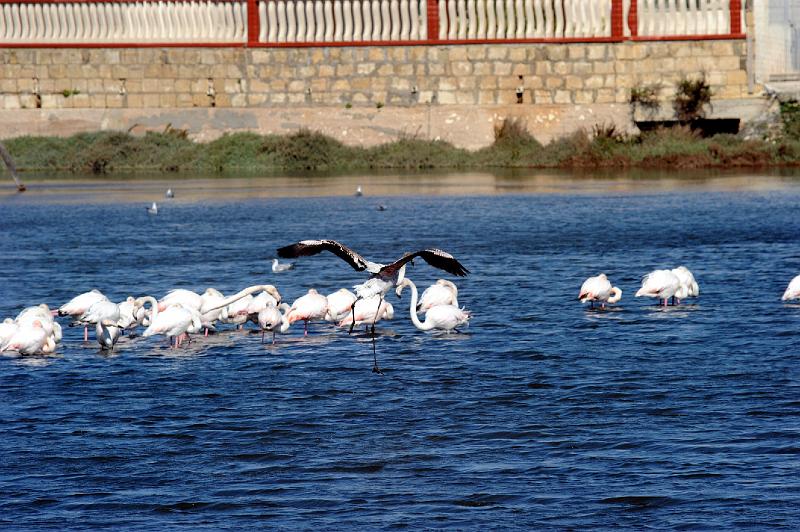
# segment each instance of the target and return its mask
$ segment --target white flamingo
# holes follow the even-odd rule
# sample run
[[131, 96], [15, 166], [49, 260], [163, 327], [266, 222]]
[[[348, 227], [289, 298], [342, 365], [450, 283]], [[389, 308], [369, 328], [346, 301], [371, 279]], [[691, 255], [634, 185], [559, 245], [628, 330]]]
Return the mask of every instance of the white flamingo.
[[457, 286], [449, 280], [439, 279], [436, 283], [430, 286], [423, 291], [417, 306], [417, 312], [426, 312], [433, 306], [450, 304], [458, 307], [458, 299], [457, 301], [458, 290]]
[[680, 266], [670, 271], [678, 277], [680, 283], [680, 287], [673, 297], [673, 304], [680, 304], [681, 300], [691, 297], [697, 297], [699, 294], [699, 287], [692, 272], [684, 266]]
[[274, 305], [270, 305], [259, 311], [257, 321], [262, 333], [261, 342], [264, 343], [264, 338], [265, 332], [272, 332], [272, 343], [274, 346], [276, 332], [285, 333], [290, 326], [287, 316], [290, 307], [287, 303], [282, 303], [278, 306]]
[[656, 270], [649, 273], [643, 277], [641, 288], [636, 292], [635, 297], [653, 297], [663, 300], [663, 305], [666, 306], [669, 298], [673, 296], [680, 288], [680, 279], [670, 270]]
[[326, 297], [320, 294], [313, 288], [308, 290], [308, 293], [294, 301], [287, 314], [287, 319], [290, 324], [300, 320], [304, 321], [304, 335], [308, 335], [308, 322], [311, 321], [323, 320], [328, 310]]
[[[106, 296], [96, 289], [78, 295], [65, 304], [58, 308], [58, 316], [69, 316], [76, 318], [84, 313], [95, 303], [102, 300], [107, 300]], [[88, 324], [84, 329], [84, 341], [88, 341]]]
[[[431, 248], [405, 254], [400, 259], [386, 265], [369, 261], [348, 247], [334, 240], [306, 240], [277, 249], [278, 256], [284, 258], [294, 258], [305, 256], [315, 255], [323, 251], [329, 251], [348, 263], [356, 271], [366, 271], [371, 275], [367, 281], [354, 287], [358, 299], [365, 299], [379, 294], [378, 306], [387, 292], [394, 286], [398, 285], [405, 276], [405, 265], [416, 257], [420, 257], [430, 265], [457, 276], [466, 276], [469, 272], [452, 255], [439, 249]], [[381, 374], [377, 361], [374, 334], [373, 337], [373, 349], [374, 361], [373, 372]], [[350, 328], [351, 333], [355, 324], [355, 319]]]
[[800, 299], [800, 274], [791, 280], [786, 289], [781, 299], [784, 301]]
[[136, 299], [136, 306], [142, 306], [146, 303], [150, 303], [152, 312], [149, 325], [142, 335], [144, 338], [158, 334], [162, 334], [169, 338], [171, 346], [174, 338], [174, 347], [178, 347], [181, 343], [181, 339], [193, 326], [198, 331], [202, 326], [197, 310], [193, 312], [179, 303], [169, 306], [163, 311], [159, 311], [159, 303], [151, 296], [146, 296]]
[[622, 296], [622, 292], [619, 288], [612, 286], [606, 275], [602, 273], [596, 276], [588, 278], [581, 286], [578, 298], [582, 303], [589, 302], [592, 308], [594, 301], [599, 301], [604, 309], [606, 303], [612, 304], [618, 302]]
[[0, 352], [15, 351], [22, 355], [35, 355], [52, 353], [55, 349], [55, 342], [46, 332], [41, 321], [36, 319], [29, 324], [19, 327], [0, 350]]
[[0, 351], [4, 347], [17, 331], [19, 327], [18, 323], [14, 319], [6, 318], [0, 325]]
[[343, 318], [339, 321], [338, 326], [343, 327], [353, 324], [354, 319], [356, 326], [365, 325], [369, 328], [370, 323], [374, 332], [375, 323], [383, 319], [391, 320], [394, 316], [394, 309], [390, 302], [383, 300], [375, 301], [380, 296], [376, 295], [366, 299], [356, 300], [353, 313], [346, 312]]
[[425, 315], [425, 322], [420, 322], [416, 312], [418, 293], [415, 284], [409, 279], [405, 279], [396, 287], [396, 293], [399, 298], [405, 286], [411, 287], [412, 295], [410, 305], [410, 316], [413, 323], [417, 329], [425, 331], [434, 330], [434, 329], [448, 331], [457, 330], [457, 327], [467, 324], [471, 316], [469, 312], [453, 305], [440, 305], [430, 308]]
[[325, 317], [325, 321], [336, 322], [341, 320], [345, 314], [350, 312], [357, 298], [351, 291], [345, 288], [342, 288], [326, 296], [328, 301], [328, 311]]
[[103, 350], [112, 350], [120, 337], [124, 328], [118, 323], [109, 319], [105, 319], [96, 323], [95, 329], [97, 342], [98, 342]]
[[35, 320], [39, 320], [48, 336], [52, 336], [54, 343], [59, 343], [62, 338], [62, 330], [60, 325], [53, 318], [54, 312], [45, 304], [41, 304], [36, 306], [28, 307], [22, 310], [14, 320], [19, 326], [28, 326]]

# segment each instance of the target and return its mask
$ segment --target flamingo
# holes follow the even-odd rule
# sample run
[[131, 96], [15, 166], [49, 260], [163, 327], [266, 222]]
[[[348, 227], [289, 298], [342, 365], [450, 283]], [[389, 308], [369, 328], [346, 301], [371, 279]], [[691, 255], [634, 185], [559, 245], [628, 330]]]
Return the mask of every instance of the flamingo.
[[800, 299], [800, 274], [791, 280], [789, 284], [782, 297], [782, 301], [794, 300], [795, 299]]
[[407, 286], [411, 288], [412, 294], [410, 305], [410, 315], [412, 322], [416, 328], [423, 331], [427, 331], [435, 329], [442, 330], [449, 332], [453, 330], [457, 331], [457, 327], [467, 324], [471, 316], [469, 312], [454, 305], [438, 305], [431, 308], [427, 311], [424, 322], [420, 322], [416, 312], [418, 296], [417, 288], [411, 280], [406, 278], [399, 283], [396, 289], [397, 296], [400, 297], [403, 289]]
[[308, 293], [294, 301], [287, 314], [287, 318], [289, 325], [300, 320], [304, 321], [304, 336], [308, 335], [308, 322], [314, 320], [321, 320], [325, 318], [328, 310], [328, 305], [326, 297], [318, 293], [314, 288], [308, 290]]
[[699, 295], [699, 287], [691, 271], [684, 266], [680, 266], [670, 271], [678, 277], [680, 283], [680, 287], [673, 297], [673, 303], [680, 304], [680, 300], [690, 297], [695, 297]]
[[416, 309], [417, 312], [424, 312], [436, 305], [448, 304], [458, 306], [457, 296], [458, 292], [457, 286], [449, 280], [439, 279], [436, 283], [430, 286], [423, 291]]
[[582, 285], [579, 294], [578, 299], [583, 303], [590, 302], [592, 309], [594, 301], [599, 301], [604, 309], [606, 303], [615, 303], [621, 300], [622, 292], [618, 287], [613, 287], [605, 274], [602, 273], [596, 276], [588, 278]]
[[190, 308], [200, 309], [203, 303], [203, 297], [195, 292], [187, 289], [172, 289], [159, 302], [159, 311], [164, 311], [169, 306], [174, 305], [179, 303], [185, 307]]
[[272, 260], [272, 264], [271, 268], [273, 273], [280, 273], [288, 271], [294, 268], [294, 263], [289, 263], [281, 264], [277, 258]]
[[[405, 275], [405, 265], [417, 257], [421, 257], [430, 265], [457, 276], [466, 276], [469, 272], [452, 255], [439, 249], [431, 248], [405, 254], [399, 259], [387, 265], [368, 261], [348, 247], [334, 240], [305, 240], [278, 249], [278, 256], [285, 258], [294, 258], [305, 256], [315, 255], [323, 251], [330, 251], [346, 262], [357, 271], [366, 271], [371, 274], [367, 281], [359, 285], [354, 286], [358, 299], [365, 299], [377, 294], [381, 294], [378, 304], [391, 288], [401, 282]], [[375, 344], [373, 335], [374, 372], [380, 374], [375, 351]], [[356, 321], [354, 319], [349, 331], [353, 330]], [[354, 302], [352, 309], [356, 306]]]
[[98, 342], [103, 350], [112, 350], [120, 337], [124, 328], [121, 325], [114, 321], [109, 319], [104, 319], [96, 323], [95, 329], [97, 342]]
[[6, 318], [0, 325], [0, 350], [4, 347], [13, 336], [19, 328], [19, 324], [14, 320], [10, 318]]
[[28, 307], [22, 310], [14, 320], [19, 326], [25, 326], [29, 325], [35, 320], [39, 320], [48, 336], [53, 338], [54, 343], [59, 343], [62, 338], [62, 330], [60, 325], [53, 318], [53, 313], [46, 304], [41, 304], [36, 306]]
[[348, 312], [338, 324], [341, 327], [351, 325], [355, 319], [355, 325], [372, 324], [373, 333], [374, 331], [375, 323], [383, 319], [391, 320], [394, 316], [394, 310], [392, 305], [383, 299], [376, 308], [376, 298], [380, 297], [376, 295], [369, 298], [356, 301], [354, 311], [352, 314]]
[[351, 291], [345, 288], [342, 288], [327, 296], [328, 304], [328, 311], [325, 318], [326, 321], [338, 322], [343, 318], [346, 313], [350, 312], [357, 298]]
[[159, 311], [159, 303], [151, 296], [145, 296], [137, 299], [135, 305], [142, 306], [146, 303], [151, 303], [152, 314], [150, 320], [150, 324], [141, 336], [146, 337], [158, 334], [162, 334], [168, 337], [172, 347], [172, 339], [175, 338], [174, 348], [180, 346], [180, 339], [193, 325], [198, 331], [202, 326], [198, 311], [193, 312], [179, 303], [169, 306], [164, 311]]
[[46, 332], [41, 321], [36, 319], [29, 324], [19, 327], [0, 350], [0, 352], [15, 351], [22, 355], [27, 355], [48, 354], [53, 352], [55, 348], [55, 343], [52, 338]]
[[274, 346], [276, 332], [285, 333], [290, 326], [287, 316], [290, 307], [287, 303], [282, 303], [278, 306], [272, 304], [259, 311], [257, 320], [262, 332], [261, 342], [264, 343], [264, 336], [267, 331], [272, 332], [272, 343]]
[[[106, 296], [102, 294], [99, 290], [95, 289], [78, 295], [65, 304], [58, 308], [58, 316], [70, 316], [75, 318], [83, 314], [95, 303], [102, 300], [107, 300]], [[84, 329], [84, 341], [88, 341], [88, 324]]]
[[649, 273], [643, 277], [641, 288], [636, 292], [635, 297], [655, 297], [663, 300], [663, 305], [667, 306], [667, 300], [674, 295], [680, 288], [680, 279], [670, 270], [656, 270]]
[[[95, 303], [85, 312], [76, 319], [76, 323], [81, 324], [87, 329], [90, 324], [95, 325], [101, 321], [106, 320], [116, 323], [120, 322], [121, 316], [119, 305], [106, 299], [100, 300]], [[88, 341], [88, 337], [85, 337], [84, 341]]]

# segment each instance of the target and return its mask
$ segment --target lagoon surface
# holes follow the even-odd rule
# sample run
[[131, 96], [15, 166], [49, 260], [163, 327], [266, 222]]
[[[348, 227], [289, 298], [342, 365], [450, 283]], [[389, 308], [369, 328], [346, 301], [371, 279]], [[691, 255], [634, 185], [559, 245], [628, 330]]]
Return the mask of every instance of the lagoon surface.
[[[0, 318], [15, 316], [24, 306], [45, 302], [55, 307], [94, 287], [118, 302], [129, 295], [162, 295], [177, 286], [200, 291], [211, 285], [227, 294], [256, 283], [274, 283], [289, 302], [313, 286], [325, 294], [365, 279], [331, 254], [302, 258], [292, 272], [276, 275], [268, 267], [276, 247], [307, 238], [338, 238], [372, 260], [389, 262], [407, 251], [435, 245], [453, 253], [473, 273], [459, 282], [459, 301], [475, 314], [465, 333], [446, 336], [416, 332], [408, 319], [408, 291], [401, 301], [391, 294], [396, 319], [379, 324], [378, 357], [386, 375], [373, 375], [370, 338], [316, 323], [307, 339], [297, 325], [274, 346], [260, 344], [260, 336], [230, 329], [181, 349], [169, 349], [161, 338], [124, 338], [111, 356], [82, 341], [82, 329], [66, 327], [56, 357], [0, 357], [0, 526], [30, 529], [114, 526], [134, 529], [317, 528], [667, 528], [800, 528], [800, 306], [779, 301], [789, 280], [800, 272], [800, 180], [794, 175], [721, 175], [660, 179], [467, 176], [441, 176], [263, 180], [31, 181], [27, 193], [0, 192]], [[702, 291], [698, 299], [667, 310], [633, 296], [644, 273], [683, 264], [693, 270]], [[623, 292], [622, 302], [608, 311], [590, 311], [575, 300], [584, 278], [604, 271]], [[443, 274], [419, 260], [407, 273], [422, 289]], [[145, 207], [156, 200], [162, 209], [149, 217]], [[365, 197], [352, 197], [356, 182], [364, 186]], [[174, 200], [163, 199], [167, 185], [177, 192]]]

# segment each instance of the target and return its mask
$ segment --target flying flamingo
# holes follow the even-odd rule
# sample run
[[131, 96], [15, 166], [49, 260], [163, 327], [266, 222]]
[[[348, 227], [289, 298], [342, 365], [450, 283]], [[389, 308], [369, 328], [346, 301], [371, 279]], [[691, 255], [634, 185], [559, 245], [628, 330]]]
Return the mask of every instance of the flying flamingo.
[[431, 308], [427, 311], [424, 322], [420, 322], [416, 312], [418, 296], [417, 288], [411, 280], [406, 278], [399, 283], [396, 289], [396, 293], [399, 298], [405, 286], [411, 287], [412, 295], [410, 305], [410, 316], [413, 323], [417, 329], [427, 331], [435, 329], [447, 331], [457, 330], [457, 327], [468, 323], [471, 316], [469, 312], [453, 305], [438, 305]]
[[430, 286], [423, 291], [417, 306], [417, 312], [425, 312], [433, 306], [447, 304], [458, 306], [457, 296], [458, 292], [457, 286], [449, 280], [439, 279], [436, 283]]
[[579, 294], [578, 299], [583, 303], [589, 301], [592, 309], [594, 301], [599, 301], [602, 308], [605, 308], [605, 303], [617, 303], [621, 298], [622, 292], [618, 287], [613, 287], [605, 274], [602, 273], [596, 276], [588, 278], [582, 285]]
[[663, 300], [663, 305], [667, 306], [668, 299], [674, 295], [680, 288], [680, 279], [670, 270], [654, 270], [643, 277], [641, 288], [636, 292], [635, 297], [655, 297]]
[[782, 297], [782, 301], [794, 300], [795, 299], [800, 299], [800, 274], [791, 280], [789, 284]]
[[300, 320], [304, 321], [304, 336], [308, 334], [308, 322], [314, 320], [323, 320], [327, 314], [328, 308], [327, 298], [312, 288], [308, 290], [308, 293], [294, 301], [290, 309], [287, 314], [287, 320], [289, 324], [293, 323]]
[[[388, 291], [402, 281], [405, 275], [405, 265], [417, 257], [421, 257], [430, 265], [457, 276], [466, 276], [469, 272], [450, 254], [435, 248], [426, 249], [404, 254], [400, 259], [386, 265], [369, 261], [348, 247], [334, 240], [306, 240], [277, 249], [278, 256], [284, 258], [294, 258], [305, 256], [315, 255], [323, 251], [329, 251], [345, 261], [356, 271], [366, 271], [371, 274], [367, 281], [359, 285], [354, 286], [358, 299], [364, 299], [380, 294], [378, 305]], [[378, 367], [375, 346], [375, 339], [373, 334], [373, 350], [374, 360], [373, 373], [382, 373]], [[350, 328], [351, 333], [355, 323], [355, 318]], [[352, 308], [354, 313], [355, 302]]]

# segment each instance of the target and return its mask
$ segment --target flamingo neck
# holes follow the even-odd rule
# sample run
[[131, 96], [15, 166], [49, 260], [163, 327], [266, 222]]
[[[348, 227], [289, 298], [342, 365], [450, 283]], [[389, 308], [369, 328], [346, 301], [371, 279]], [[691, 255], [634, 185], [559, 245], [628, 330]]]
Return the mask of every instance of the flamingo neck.
[[433, 327], [426, 325], [427, 319], [426, 317], [426, 323], [420, 322], [420, 321], [416, 313], [416, 309], [418, 300], [418, 293], [417, 288], [413, 282], [408, 279], [404, 279], [404, 284], [410, 287], [412, 293], [410, 305], [410, 314], [411, 320], [415, 326], [420, 330], [429, 330]]
[[222, 300], [222, 302], [217, 303], [212, 307], [204, 311], [205, 313], [225, 307], [238, 300], [259, 291], [263, 291], [275, 288], [271, 285], [255, 285], [250, 287], [249, 287], [242, 290], [236, 294]]
[[159, 306], [158, 302], [154, 297], [150, 296], [144, 296], [137, 299], [135, 303], [137, 302], [141, 302], [141, 306], [144, 306], [145, 303], [151, 303], [151, 312], [150, 323], [152, 324], [156, 319], [158, 315], [159, 311]]
[[609, 303], [613, 303], [619, 302], [622, 296], [622, 291], [617, 287], [612, 287], [611, 294], [607, 301]]

